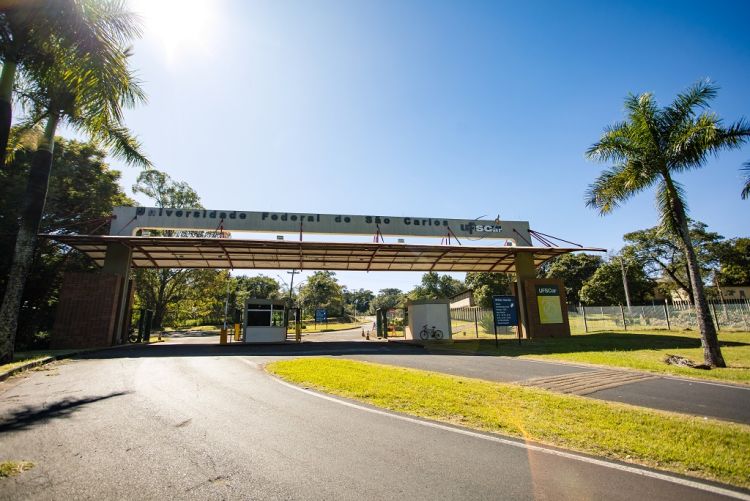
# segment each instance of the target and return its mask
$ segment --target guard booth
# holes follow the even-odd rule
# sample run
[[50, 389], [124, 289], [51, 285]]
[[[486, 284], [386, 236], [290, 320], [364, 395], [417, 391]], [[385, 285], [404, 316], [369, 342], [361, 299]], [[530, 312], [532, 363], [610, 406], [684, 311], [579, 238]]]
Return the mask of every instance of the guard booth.
[[286, 341], [287, 334], [288, 316], [285, 302], [281, 300], [274, 300], [254, 298], [249, 298], [245, 303], [244, 314], [244, 331], [243, 342], [248, 343], [282, 343]]

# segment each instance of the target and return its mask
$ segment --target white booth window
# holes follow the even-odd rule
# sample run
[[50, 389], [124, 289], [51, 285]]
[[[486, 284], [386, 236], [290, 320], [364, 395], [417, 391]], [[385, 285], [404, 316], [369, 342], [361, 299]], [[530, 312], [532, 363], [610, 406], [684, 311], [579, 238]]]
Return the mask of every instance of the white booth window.
[[275, 306], [272, 312], [271, 317], [271, 326], [278, 327], [284, 327], [284, 311], [283, 307]]
[[246, 325], [249, 327], [280, 327], [284, 326], [284, 313], [285, 307], [281, 305], [261, 304], [254, 304], [250, 303], [247, 307], [246, 318]]

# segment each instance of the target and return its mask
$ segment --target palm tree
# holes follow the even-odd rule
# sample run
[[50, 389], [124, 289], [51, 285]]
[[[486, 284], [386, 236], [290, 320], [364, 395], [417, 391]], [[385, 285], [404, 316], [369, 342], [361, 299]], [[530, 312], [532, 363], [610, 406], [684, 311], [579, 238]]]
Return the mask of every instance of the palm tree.
[[708, 81], [700, 81], [681, 93], [669, 107], [659, 109], [651, 93], [629, 95], [625, 101], [627, 120], [608, 127], [600, 140], [586, 151], [587, 158], [602, 162], [613, 162], [614, 166], [604, 171], [587, 190], [586, 206], [597, 209], [601, 215], [607, 214], [637, 193], [656, 185], [656, 203], [660, 218], [660, 231], [675, 235], [682, 246], [687, 260], [689, 275], [695, 298], [694, 305], [700, 330], [705, 363], [712, 366], [726, 367], [719, 346], [715, 327], [709, 313], [702, 280], [694, 248], [689, 235], [685, 189], [673, 178], [675, 174], [702, 167], [711, 154], [716, 155], [722, 150], [738, 148], [750, 135], [750, 127], [742, 120], [725, 127], [717, 116], [706, 108], [717, 92], [717, 87]]
[[745, 184], [741, 194], [742, 199], [747, 199], [750, 195], [750, 161], [743, 163], [742, 171], [743, 170], [748, 172], [745, 178]]
[[[103, 67], [118, 59], [121, 45], [139, 34], [139, 26], [133, 13], [127, 11], [123, 0], [26, 0], [5, 2], [0, 5], [0, 57], [2, 64], [0, 75], [0, 167], [4, 166], [12, 120], [12, 105], [17, 77], [29, 77], [30, 69], [37, 65], [47, 65], [48, 44], [55, 43], [74, 51], [80, 58], [86, 58], [96, 66]], [[23, 100], [24, 96], [16, 94], [15, 98]]]
[[123, 124], [122, 106], [130, 107], [146, 99], [128, 68], [129, 50], [120, 49], [118, 59], [110, 59], [109, 63], [97, 71], [91, 71], [96, 58], [80, 58], [75, 50], [59, 46], [49, 46], [49, 66], [33, 66], [25, 93], [32, 105], [27, 124], [46, 123], [33, 158], [20, 218], [13, 259], [0, 312], [0, 364], [12, 360], [18, 316], [23, 290], [35, 248], [36, 236], [44, 207], [53, 155], [55, 130], [63, 122], [73, 129], [87, 134], [129, 163], [150, 166], [149, 162], [140, 151], [140, 146]]

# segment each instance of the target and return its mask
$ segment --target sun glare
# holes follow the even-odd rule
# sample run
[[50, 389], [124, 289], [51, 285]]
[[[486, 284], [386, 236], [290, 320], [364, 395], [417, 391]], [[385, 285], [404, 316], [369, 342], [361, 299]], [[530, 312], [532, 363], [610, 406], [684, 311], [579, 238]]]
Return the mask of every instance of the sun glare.
[[212, 44], [217, 33], [217, 12], [220, 6], [219, 0], [131, 0], [131, 9], [142, 17], [145, 31], [144, 38], [156, 41], [162, 45], [168, 61], [174, 61], [185, 53], [192, 53], [196, 51], [207, 51]]

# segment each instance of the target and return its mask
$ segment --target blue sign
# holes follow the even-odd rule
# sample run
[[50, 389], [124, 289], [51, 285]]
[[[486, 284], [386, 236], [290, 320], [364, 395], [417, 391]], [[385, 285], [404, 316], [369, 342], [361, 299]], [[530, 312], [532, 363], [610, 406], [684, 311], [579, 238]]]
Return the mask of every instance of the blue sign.
[[315, 321], [318, 322], [323, 322], [327, 321], [327, 310], [323, 308], [317, 308], [315, 311]]
[[515, 296], [493, 296], [493, 308], [494, 326], [518, 326], [517, 301]]

